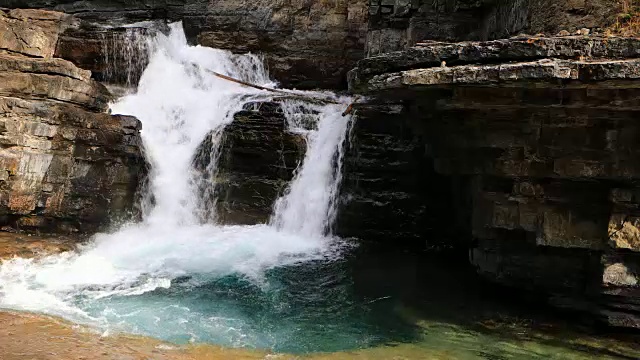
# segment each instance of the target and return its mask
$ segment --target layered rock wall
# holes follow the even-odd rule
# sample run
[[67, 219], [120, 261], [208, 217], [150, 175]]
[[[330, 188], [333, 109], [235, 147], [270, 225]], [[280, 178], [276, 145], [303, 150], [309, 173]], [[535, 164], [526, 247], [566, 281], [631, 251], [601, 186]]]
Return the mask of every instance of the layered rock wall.
[[139, 134], [140, 124], [136, 118], [106, 114], [111, 96], [104, 86], [92, 80], [90, 72], [78, 68], [69, 61], [53, 57], [60, 34], [75, 21], [62, 13], [34, 10], [0, 11], [0, 27], [5, 28], [0, 34], [0, 225], [17, 229], [59, 232], [93, 231], [114, 217], [121, 216], [132, 209], [138, 181], [144, 166]]
[[584, 28], [597, 31], [615, 22], [616, 17], [622, 10], [622, 0], [577, 0], [565, 1], [543, 0], [372, 0], [369, 9], [369, 31], [367, 37], [367, 55], [372, 56], [393, 51], [407, 49], [419, 42], [426, 40], [455, 41], [472, 40], [486, 40], [504, 38], [524, 32], [531, 34], [545, 33], [552, 35], [562, 30], [566, 30], [573, 34], [577, 30]]
[[[346, 88], [346, 72], [354, 66], [355, 62], [363, 57], [367, 27], [367, 0], [288, 1], [272, 0], [248, 1], [226, 0], [204, 1], [200, 0], [164, 1], [27, 1], [0, 0], [0, 6], [23, 8], [49, 8], [75, 15], [90, 22], [101, 24], [119, 25], [147, 20], [160, 19], [168, 21], [182, 21], [188, 38], [192, 43], [239, 52], [259, 52], [264, 54], [273, 77], [287, 87], [306, 88]], [[92, 52], [105, 47], [95, 29], [91, 29], [86, 33], [76, 30], [67, 34], [66, 53], [73, 53], [74, 42], [80, 50], [83, 42], [91, 44]], [[78, 64], [88, 64], [86, 53], [75, 55], [73, 60]], [[100, 58], [95, 54], [96, 67], [91, 69], [100, 73]]]
[[[399, 187], [362, 182], [345, 189], [345, 213], [366, 205], [373, 198], [378, 202], [369, 211], [376, 214], [392, 212], [396, 200], [382, 201], [379, 194], [390, 194], [399, 199], [423, 198], [422, 207], [441, 207], [449, 214], [440, 218], [440, 233], [423, 229], [427, 243], [449, 236], [462, 241], [456, 245], [471, 247], [470, 260], [489, 280], [548, 294], [555, 305], [586, 311], [613, 326], [640, 327], [640, 315], [638, 306], [640, 251], [637, 234], [639, 204], [636, 197], [640, 168], [638, 164], [640, 99], [640, 42], [636, 39], [571, 36], [556, 38], [519, 38], [486, 42], [434, 43], [361, 61], [350, 77], [351, 90], [373, 96], [372, 105], [363, 105], [358, 113], [357, 137], [362, 138], [352, 153], [351, 183], [361, 178], [374, 179], [375, 172], [387, 171], [385, 178], [405, 178], [407, 169], [424, 169], [417, 174], [436, 174], [424, 177], [420, 184]], [[414, 230], [429, 223], [419, 222], [418, 204], [395, 213]], [[428, 197], [424, 188], [431, 182], [441, 186], [440, 196]], [[383, 148], [389, 165], [383, 167], [371, 149]], [[365, 224], [393, 234], [394, 225], [388, 223]], [[467, 230], [458, 237], [441, 229]], [[406, 227], [396, 228], [401, 242]], [[405, 137], [395, 136], [400, 127]]]
[[[265, 103], [248, 103], [244, 110], [236, 114], [232, 123], [225, 127], [217, 153], [218, 158], [217, 171], [202, 190], [202, 198], [206, 199], [215, 211], [216, 221], [227, 224], [246, 224], [250, 225], [268, 222], [273, 211], [274, 202], [283, 194], [294, 175], [295, 170], [304, 158], [306, 143], [302, 135], [291, 132], [283, 111], [278, 103], [269, 102]], [[203, 150], [196, 160], [198, 170], [205, 171], [211, 160], [211, 144], [206, 142], [202, 147]], [[215, 184], [214, 193], [210, 192], [210, 184]]]

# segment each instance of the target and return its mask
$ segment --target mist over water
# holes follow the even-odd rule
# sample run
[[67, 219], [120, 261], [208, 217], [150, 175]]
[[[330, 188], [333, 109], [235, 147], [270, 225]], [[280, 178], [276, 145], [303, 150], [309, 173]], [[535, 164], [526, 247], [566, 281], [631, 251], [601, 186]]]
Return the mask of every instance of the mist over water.
[[[225, 51], [188, 45], [181, 24], [173, 24], [169, 35], [158, 34], [148, 40], [149, 62], [141, 77], [137, 91], [112, 104], [112, 113], [134, 115], [143, 123], [142, 138], [151, 170], [142, 223], [127, 224], [113, 233], [99, 234], [80, 250], [35, 260], [16, 258], [0, 265], [0, 307], [32, 311], [62, 316], [78, 322], [95, 324], [107, 330], [133, 331], [173, 340], [211, 341], [229, 345], [272, 347], [277, 341], [258, 340], [264, 331], [250, 326], [252, 318], [238, 313], [233, 303], [203, 302], [183, 294], [207, 294], [202, 287], [232, 283], [254, 295], [267, 293], [275, 287], [268, 274], [278, 268], [298, 267], [311, 261], [331, 261], [339, 258], [341, 243], [329, 234], [340, 177], [342, 150], [350, 118], [340, 116], [350, 99], [326, 94], [310, 95], [328, 97], [345, 104], [315, 105], [293, 100], [282, 102], [292, 130], [301, 133], [307, 140], [307, 153], [286, 193], [277, 201], [271, 224], [248, 226], [223, 226], [215, 223], [215, 211], [211, 204], [203, 203], [198, 189], [214, 187], [211, 174], [215, 173], [217, 147], [223, 130], [233, 119], [233, 115], [250, 101], [270, 101], [272, 93], [247, 87], [213, 76], [208, 70], [262, 86], [274, 86], [260, 57], [253, 55], [234, 55]], [[193, 162], [199, 147], [208, 136], [212, 145], [211, 154], [213, 161], [206, 174], [194, 170]], [[310, 115], [316, 120], [312, 130], [304, 129], [295, 118], [301, 113]], [[191, 312], [191, 307], [200, 309], [195, 317]], [[251, 334], [255, 339], [238, 342]], [[162, 288], [170, 293], [161, 297]]]

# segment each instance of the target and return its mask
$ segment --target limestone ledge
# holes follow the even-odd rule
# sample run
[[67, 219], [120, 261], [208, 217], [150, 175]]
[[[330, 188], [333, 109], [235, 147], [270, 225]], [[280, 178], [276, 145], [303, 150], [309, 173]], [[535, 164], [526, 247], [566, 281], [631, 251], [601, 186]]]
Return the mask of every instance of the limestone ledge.
[[430, 42], [402, 51], [394, 52], [364, 59], [358, 62], [358, 66], [349, 73], [349, 84], [351, 91], [361, 93], [373, 92], [381, 89], [417, 85], [460, 84], [471, 84], [492, 83], [516, 80], [528, 80], [575, 79], [596, 81], [612, 78], [637, 78], [638, 74], [636, 58], [640, 57], [640, 39], [612, 37], [569, 36], [565, 37], [518, 38], [479, 42], [444, 43], [440, 42]]
[[[552, 59], [544, 59], [531, 62], [510, 63], [493, 65], [465, 65], [459, 66], [418, 69], [380, 75], [376, 75], [362, 85], [365, 91], [377, 91], [390, 90], [415, 86], [446, 85], [507, 85], [511, 82], [518, 81], [541, 81], [564, 80], [596, 81], [617, 80], [631, 80], [640, 78], [640, 59], [602, 61], [579, 61]], [[626, 87], [636, 87], [640, 84], [625, 84]]]

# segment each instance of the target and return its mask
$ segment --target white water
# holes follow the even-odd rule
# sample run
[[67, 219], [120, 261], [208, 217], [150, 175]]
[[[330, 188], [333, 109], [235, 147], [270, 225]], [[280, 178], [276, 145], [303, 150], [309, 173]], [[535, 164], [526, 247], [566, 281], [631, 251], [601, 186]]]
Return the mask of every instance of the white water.
[[121, 82], [128, 87], [134, 87], [149, 61], [149, 44], [147, 34], [154, 32], [153, 28], [156, 26], [152, 23], [141, 23], [136, 26], [126, 27], [117, 31], [104, 31], [102, 34], [102, 55], [105, 66], [102, 73], [103, 79], [106, 83], [114, 83]]
[[[341, 150], [347, 131], [349, 119], [340, 115], [349, 99], [341, 99], [345, 105], [315, 105], [288, 103], [284, 107], [293, 130], [303, 133], [308, 139], [306, 156], [288, 191], [278, 202], [270, 225], [242, 226], [223, 226], [208, 222], [200, 216], [204, 205], [198, 195], [198, 188], [207, 179], [193, 169], [192, 162], [199, 146], [210, 135], [215, 148], [222, 131], [245, 102], [270, 99], [270, 93], [249, 88], [211, 76], [204, 68], [257, 84], [273, 86], [260, 58], [252, 55], [234, 55], [220, 50], [188, 46], [181, 27], [173, 24], [170, 36], [159, 35], [149, 44], [151, 55], [135, 94], [129, 95], [112, 106], [113, 113], [136, 115], [143, 124], [142, 134], [147, 158], [152, 166], [149, 190], [153, 201], [145, 204], [144, 220], [137, 224], [130, 224], [111, 234], [99, 234], [81, 250], [35, 260], [18, 258], [6, 261], [0, 267], [0, 307], [41, 312], [62, 316], [78, 321], [110, 326], [106, 318], [87, 311], [93, 302], [112, 296], [135, 296], [160, 288], [168, 288], [177, 277], [199, 275], [216, 278], [235, 273], [259, 283], [265, 270], [315, 259], [325, 259], [336, 255], [336, 242], [326, 234], [334, 215], [334, 204], [340, 177]], [[317, 130], [303, 130], [296, 122], [296, 113], [316, 111]], [[105, 308], [103, 312], [119, 311]]]
[[299, 103], [287, 103], [284, 110], [292, 128], [306, 135], [308, 149], [304, 161], [287, 191], [287, 195], [282, 197], [276, 202], [274, 215], [271, 220], [271, 224], [282, 230], [306, 236], [316, 236], [327, 231], [334, 220], [337, 194], [341, 177], [341, 166], [343, 155], [343, 144], [347, 135], [348, 122], [341, 116], [345, 106], [337, 105], [314, 106], [310, 108], [318, 113], [319, 121], [317, 125], [317, 130], [303, 130], [297, 121], [295, 115], [310, 109], [300, 109], [306, 105]]

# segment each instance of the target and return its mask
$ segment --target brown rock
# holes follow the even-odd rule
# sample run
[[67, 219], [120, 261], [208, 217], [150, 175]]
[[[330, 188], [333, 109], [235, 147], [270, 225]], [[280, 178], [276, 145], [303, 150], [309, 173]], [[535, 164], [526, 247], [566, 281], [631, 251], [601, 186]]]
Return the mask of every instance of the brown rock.
[[609, 223], [609, 241], [614, 248], [621, 249], [628, 249], [634, 251], [640, 252], [640, 218], [624, 215], [613, 215]]
[[[59, 232], [95, 231], [115, 216], [122, 216], [132, 209], [139, 180], [144, 175], [145, 163], [140, 150], [139, 121], [130, 117], [109, 115], [105, 112], [111, 95], [104, 86], [90, 79], [90, 73], [65, 60], [52, 58], [58, 33], [64, 28], [66, 16], [53, 12], [16, 10], [9, 13], [0, 13], [0, 24], [11, 24], [16, 32], [14, 38], [3, 37], [4, 45], [9, 44], [12, 48], [0, 53], [0, 174], [0, 226], [31, 230]], [[16, 47], [14, 40], [20, 40], [24, 47]]]
[[0, 49], [37, 57], [50, 58], [54, 54], [59, 35], [70, 21], [70, 17], [62, 13], [39, 10], [24, 10], [17, 9], [8, 11], [0, 10]]

